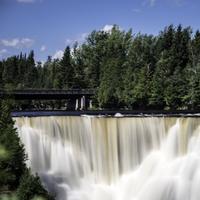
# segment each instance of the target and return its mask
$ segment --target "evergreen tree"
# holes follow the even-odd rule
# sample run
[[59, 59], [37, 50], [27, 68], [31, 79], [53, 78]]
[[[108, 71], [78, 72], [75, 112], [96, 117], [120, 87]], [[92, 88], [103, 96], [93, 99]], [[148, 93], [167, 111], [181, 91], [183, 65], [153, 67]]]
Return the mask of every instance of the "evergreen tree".
[[166, 78], [166, 74], [164, 66], [168, 63], [163, 60], [160, 60], [157, 64], [156, 70], [153, 76], [151, 87], [151, 94], [149, 99], [149, 103], [150, 107], [152, 107], [158, 109], [164, 109], [165, 104], [164, 97], [164, 91], [166, 84], [165, 80]]
[[200, 63], [200, 33], [199, 31], [200, 30], [196, 31], [194, 38], [190, 44], [191, 55], [192, 63], [193, 66], [198, 65], [196, 64]]
[[27, 66], [26, 61], [26, 53], [24, 56], [21, 52], [18, 59], [18, 69], [17, 84], [17, 89], [22, 89], [26, 87], [26, 64]]
[[14, 127], [14, 123], [10, 115], [10, 101], [0, 101], [0, 199], [2, 198], [2, 194], [9, 193], [14, 194], [17, 190], [17, 196], [19, 200], [31, 200], [35, 195], [43, 197], [48, 200], [53, 200], [53, 197], [49, 195], [47, 191], [43, 187], [38, 176], [35, 176], [31, 174], [30, 170], [28, 170], [25, 164], [26, 158], [24, 147], [20, 140]]
[[22, 177], [21, 176], [20, 184], [17, 190], [17, 198], [20, 200], [31, 200], [37, 197], [39, 198], [39, 197], [44, 199], [47, 200], [53, 200], [54, 198], [48, 194], [48, 192], [43, 188], [40, 180], [38, 176], [33, 176], [30, 171], [31, 170], [26, 170]]
[[27, 59], [26, 66], [26, 70], [25, 83], [27, 88], [35, 88], [35, 87], [37, 83], [37, 76], [38, 78], [37, 70], [35, 66], [34, 53], [34, 51], [31, 51], [28, 56]]
[[78, 43], [75, 43], [73, 49], [73, 53], [72, 58], [73, 56], [72, 63], [74, 71], [74, 76], [73, 87], [76, 88], [84, 88], [88, 87], [87, 84], [86, 82], [85, 84], [85, 76], [84, 67], [84, 63], [82, 55], [82, 49], [78, 48]]
[[2, 76], [4, 84], [4, 87], [7, 89], [11, 89], [15, 88], [16, 84], [16, 78], [18, 73], [17, 66], [17, 57], [15, 56], [13, 56], [9, 58], [4, 62], [3, 63], [3, 71], [4, 69]]
[[64, 52], [64, 53], [63, 57], [60, 63], [60, 69], [59, 74], [60, 72], [60, 77], [58, 78], [60, 78], [62, 82], [61, 83], [61, 88], [66, 89], [72, 88], [72, 87], [74, 84], [74, 71], [71, 61], [71, 55], [70, 48], [71, 47], [67, 46]]
[[91, 88], [96, 89], [96, 94], [95, 99], [100, 107], [111, 108], [115, 107], [135, 109], [147, 109], [151, 108], [160, 109], [175, 109], [198, 108], [199, 104], [198, 96], [199, 86], [200, 44], [200, 32], [198, 31], [193, 35], [190, 27], [183, 28], [181, 24], [176, 27], [171, 24], [167, 27], [156, 36], [139, 34], [133, 35], [131, 30], [127, 32], [121, 30], [115, 25], [111, 31], [93, 31], [82, 45], [75, 43], [72, 51], [66, 46], [62, 60], [56, 59], [52, 61], [51, 56], [43, 66], [41, 63], [35, 64], [34, 55], [32, 50], [28, 56], [22, 54], [10, 57], [4, 60], [0, 61], [0, 86], [7, 89], [34, 88], [52, 88], [59, 89], [82, 88]]
[[81, 50], [81, 54], [84, 68], [85, 80], [89, 88], [95, 88], [99, 87], [100, 83], [100, 79], [101, 67], [103, 60], [105, 57], [107, 52], [106, 47], [106, 42], [108, 38], [109, 34], [103, 31], [93, 31], [88, 37], [86, 43], [82, 45]]
[[0, 60], [0, 88], [3, 88], [3, 70], [4, 72], [3, 68], [3, 64]]
[[187, 94], [182, 98], [184, 98], [184, 102], [186, 106], [190, 109], [194, 110], [196, 109], [200, 109], [200, 75], [200, 63], [196, 65], [187, 69], [186, 75], [187, 75], [186, 79], [187, 83], [187, 89], [186, 87]]
[[1, 101], [3, 102], [0, 102], [0, 145], [4, 147], [8, 153], [8, 155], [5, 159], [1, 159], [0, 162], [0, 170], [2, 174], [4, 174], [3, 178], [0, 179], [0, 188], [6, 188], [10, 190], [12, 190], [16, 189], [19, 184], [20, 178], [25, 171], [26, 167], [24, 161], [25, 163], [26, 158], [23, 145], [22, 145], [14, 127], [14, 123], [11, 118], [10, 114], [10, 110], [9, 107], [5, 101]]
[[125, 66], [124, 64], [126, 60], [127, 52], [127, 44], [129, 44], [129, 40], [131, 39], [131, 31], [127, 33], [123, 32], [121, 32], [117, 26], [114, 26], [105, 44], [106, 52], [106, 54], [100, 66], [101, 66], [100, 77], [100, 85], [98, 91], [98, 100], [100, 104], [100, 106], [105, 107], [120, 107], [123, 103], [122, 98], [123, 100], [123, 92], [122, 94], [123, 86], [123, 75], [125, 72]]
[[[52, 61], [52, 60], [50, 56], [48, 56], [48, 58], [44, 65], [41, 68], [41, 74], [40, 76], [42, 88], [46, 88], [49, 89], [53, 88], [53, 84], [54, 78], [56, 75], [55, 75], [55, 71], [53, 70], [54, 66], [54, 62], [56, 61]], [[54, 74], [52, 74], [53, 72]]]
[[126, 104], [127, 104], [129, 108], [143, 108], [147, 106], [148, 104], [148, 100], [150, 91], [151, 81], [152, 75], [155, 69], [155, 62], [156, 62], [154, 57], [155, 45], [155, 41], [154, 37], [145, 35], [138, 34], [133, 40], [129, 51], [128, 54], [126, 65], [127, 65], [126, 69], [126, 73], [124, 76], [124, 88], [123, 92], [125, 103]]

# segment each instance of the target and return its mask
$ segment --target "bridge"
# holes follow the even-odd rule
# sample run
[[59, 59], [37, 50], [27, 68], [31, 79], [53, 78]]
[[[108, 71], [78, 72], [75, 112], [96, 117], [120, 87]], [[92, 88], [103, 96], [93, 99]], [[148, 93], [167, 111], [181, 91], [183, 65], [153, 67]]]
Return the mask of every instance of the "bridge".
[[4, 90], [0, 90], [0, 97], [1, 99], [9, 96], [12, 97], [17, 100], [31, 100], [35, 99], [46, 100], [67, 99], [76, 99], [84, 96], [86, 97], [90, 97], [94, 95], [95, 94], [95, 90], [91, 89], [72, 89], [66, 90], [48, 89], [25, 89], [23, 90], [10, 90], [12, 91]]
[[68, 104], [68, 107], [74, 107], [74, 109], [86, 109], [90, 105], [91, 107], [91, 100], [95, 93], [95, 89], [70, 89], [66, 90], [56, 89], [31, 89], [11, 90], [6, 90], [0, 89], [0, 99], [7, 98], [12, 98], [16, 100], [67, 100]]

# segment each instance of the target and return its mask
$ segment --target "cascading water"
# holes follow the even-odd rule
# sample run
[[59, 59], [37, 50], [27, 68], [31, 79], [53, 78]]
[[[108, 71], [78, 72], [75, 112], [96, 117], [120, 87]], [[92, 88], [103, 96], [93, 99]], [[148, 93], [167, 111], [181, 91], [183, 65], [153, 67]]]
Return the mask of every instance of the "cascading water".
[[29, 159], [27, 163], [31, 168], [33, 172], [37, 172], [48, 190], [55, 194], [57, 200], [166, 200], [200, 200], [200, 118], [164, 118], [160, 117], [132, 118], [125, 117], [120, 118], [90, 117], [71, 117], [52, 117], [14, 118], [21, 139], [25, 146]]

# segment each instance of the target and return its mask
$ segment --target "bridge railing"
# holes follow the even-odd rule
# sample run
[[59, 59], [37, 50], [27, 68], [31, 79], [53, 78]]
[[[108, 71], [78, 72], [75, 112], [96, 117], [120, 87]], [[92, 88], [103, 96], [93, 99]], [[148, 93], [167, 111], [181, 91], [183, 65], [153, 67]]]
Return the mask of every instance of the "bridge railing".
[[48, 94], [46, 95], [51, 94], [70, 94], [74, 95], [72, 94], [89, 95], [93, 95], [95, 94], [95, 90], [93, 89], [63, 89], [65, 90], [57, 89], [23, 89], [7, 90], [1, 90], [0, 88], [0, 95], [12, 94], [16, 95], [25, 94]]

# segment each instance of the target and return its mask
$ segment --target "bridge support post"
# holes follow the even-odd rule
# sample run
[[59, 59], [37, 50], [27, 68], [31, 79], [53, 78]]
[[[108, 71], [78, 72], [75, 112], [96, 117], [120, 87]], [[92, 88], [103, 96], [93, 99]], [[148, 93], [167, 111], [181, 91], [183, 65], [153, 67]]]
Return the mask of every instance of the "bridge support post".
[[76, 99], [76, 101], [75, 110], [79, 110], [79, 99]]
[[89, 109], [92, 109], [93, 105], [92, 107], [92, 100], [89, 100]]
[[86, 100], [85, 96], [82, 96], [81, 101], [81, 106], [80, 110], [85, 110], [86, 108]]
[[63, 90], [57, 89], [59, 90], [51, 89], [52, 90], [44, 89], [25, 89], [21, 90], [14, 90], [10, 91], [4, 90], [0, 90], [0, 99], [4, 99], [8, 96], [10, 96], [17, 101], [20, 100], [28, 102], [29, 101], [34, 100], [33, 104], [35, 108], [31, 107], [32, 103], [19, 103], [19, 110], [21, 106], [22, 110], [27, 108], [32, 109], [40, 109], [44, 110], [49, 109], [54, 109], [79, 110], [85, 110], [88, 108], [92, 108], [92, 101], [90, 101], [90, 98], [95, 94], [94, 90], [90, 89], [73, 89]]

